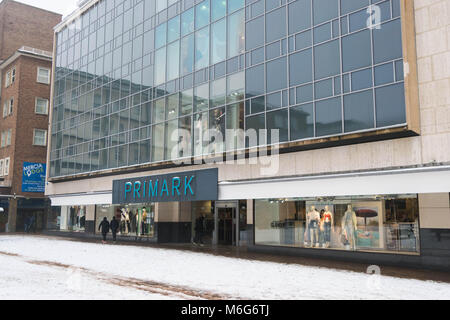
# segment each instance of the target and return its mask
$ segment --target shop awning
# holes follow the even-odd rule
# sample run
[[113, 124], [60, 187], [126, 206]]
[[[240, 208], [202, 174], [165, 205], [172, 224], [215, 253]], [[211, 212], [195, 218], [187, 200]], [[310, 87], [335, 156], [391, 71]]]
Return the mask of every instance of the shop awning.
[[112, 192], [104, 192], [102, 193], [78, 194], [71, 195], [53, 196], [50, 197], [52, 206], [66, 206], [85, 205], [108, 204], [112, 204]]
[[450, 166], [430, 167], [367, 172], [301, 177], [293, 177], [234, 182], [220, 182], [219, 187], [219, 200], [248, 199], [291, 198], [339, 196], [407, 194], [432, 193], [443, 193], [450, 192]]

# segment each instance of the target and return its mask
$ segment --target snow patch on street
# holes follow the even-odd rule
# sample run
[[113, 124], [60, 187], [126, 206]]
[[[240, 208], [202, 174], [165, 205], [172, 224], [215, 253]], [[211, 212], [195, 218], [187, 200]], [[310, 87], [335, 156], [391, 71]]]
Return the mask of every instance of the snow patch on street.
[[[57, 239], [28, 236], [0, 236], [0, 251], [19, 255], [26, 258], [69, 265], [75, 268], [82, 268], [114, 277], [123, 277], [155, 282], [238, 298], [251, 299], [416, 299], [450, 299], [450, 284], [367, 274], [316, 267], [239, 259], [185, 251], [133, 246], [119, 246], [61, 240]], [[94, 278], [82, 282], [82, 292], [70, 292], [66, 290], [67, 272], [44, 266], [23, 266], [18, 258], [0, 255], [0, 282], [8, 284], [0, 289], [0, 298], [11, 296], [19, 297], [64, 298], [77, 298], [81, 297], [101, 299], [140, 298], [159, 298], [159, 295], [153, 295], [130, 288], [101, 283]]]

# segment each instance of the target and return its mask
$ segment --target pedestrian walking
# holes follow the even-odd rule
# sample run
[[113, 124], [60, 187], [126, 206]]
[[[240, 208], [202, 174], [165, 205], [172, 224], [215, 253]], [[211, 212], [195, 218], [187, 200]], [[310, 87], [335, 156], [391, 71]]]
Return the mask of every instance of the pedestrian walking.
[[106, 244], [106, 237], [109, 232], [110, 227], [110, 223], [108, 221], [106, 217], [105, 216], [103, 220], [100, 224], [98, 230], [101, 230], [102, 236], [103, 238], [102, 243], [105, 244]]
[[203, 241], [204, 225], [204, 221], [205, 219], [203, 215], [200, 216], [200, 217], [196, 219], [195, 228], [195, 233], [194, 244], [196, 244], [203, 245]]
[[113, 239], [113, 243], [117, 242], [116, 241], [116, 236], [119, 229], [119, 223], [115, 216], [114, 215], [110, 223], [110, 228], [112, 233]]

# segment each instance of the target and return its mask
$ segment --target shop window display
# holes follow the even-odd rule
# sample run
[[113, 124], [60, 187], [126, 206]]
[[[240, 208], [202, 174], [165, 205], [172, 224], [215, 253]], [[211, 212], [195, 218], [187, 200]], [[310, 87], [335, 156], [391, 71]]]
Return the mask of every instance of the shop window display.
[[402, 195], [400, 196], [343, 197], [309, 199], [271, 199], [255, 201], [255, 241], [257, 245], [282, 246], [359, 251], [370, 251], [416, 253], [420, 250], [419, 245], [418, 204], [416, 195]]
[[61, 209], [61, 213], [59, 218], [60, 219], [56, 221], [56, 225], [59, 225], [61, 231], [85, 231], [86, 217], [86, 206], [62, 206]]
[[139, 205], [113, 206], [114, 205], [97, 205], [96, 216], [96, 227], [97, 229], [104, 217], [106, 217], [108, 221], [112, 221], [113, 215], [119, 223], [119, 230], [118, 235], [124, 236], [145, 237], [153, 238], [155, 235], [155, 215], [154, 204], [141, 204]]

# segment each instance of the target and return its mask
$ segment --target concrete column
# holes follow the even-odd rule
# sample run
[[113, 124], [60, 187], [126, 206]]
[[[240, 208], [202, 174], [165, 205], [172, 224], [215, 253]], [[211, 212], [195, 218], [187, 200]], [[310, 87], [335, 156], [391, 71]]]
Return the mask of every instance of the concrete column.
[[85, 220], [85, 232], [90, 233], [95, 233], [95, 216], [96, 206], [94, 205], [88, 205], [87, 207], [86, 205]]
[[15, 232], [16, 232], [17, 216], [17, 206], [18, 204], [17, 199], [9, 199], [8, 218], [8, 232], [12, 233]]
[[420, 227], [424, 229], [450, 229], [450, 193], [435, 193], [433, 194], [419, 194], [419, 207], [420, 223]]

